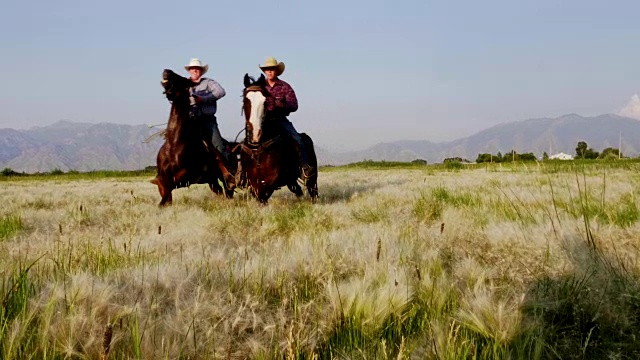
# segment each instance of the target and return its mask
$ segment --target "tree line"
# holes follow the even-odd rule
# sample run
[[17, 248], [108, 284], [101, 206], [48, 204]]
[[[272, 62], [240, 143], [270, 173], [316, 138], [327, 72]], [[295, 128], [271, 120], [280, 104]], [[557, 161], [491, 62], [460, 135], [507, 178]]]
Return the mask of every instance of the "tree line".
[[[576, 146], [574, 159], [608, 159], [625, 158], [618, 148], [607, 147], [600, 152], [594, 150], [584, 141], [579, 141]], [[504, 155], [499, 152], [497, 154], [483, 153], [477, 154], [476, 163], [495, 162], [530, 161], [535, 161], [539, 159], [531, 152], [525, 153], [518, 153], [513, 150], [512, 151], [504, 154]], [[549, 154], [543, 151], [542, 158], [543, 161], [549, 160]]]

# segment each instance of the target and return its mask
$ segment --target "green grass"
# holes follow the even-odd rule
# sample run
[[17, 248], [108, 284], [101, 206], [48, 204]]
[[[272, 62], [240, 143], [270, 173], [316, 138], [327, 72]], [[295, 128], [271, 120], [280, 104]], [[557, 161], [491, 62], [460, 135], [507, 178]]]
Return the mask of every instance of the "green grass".
[[93, 180], [109, 178], [147, 177], [151, 178], [156, 176], [156, 171], [141, 170], [121, 171], [103, 170], [84, 172], [70, 171], [65, 173], [59, 170], [55, 170], [49, 173], [21, 174], [23, 173], [7, 173], [7, 175], [0, 175], [0, 181], [11, 181], [22, 180], [26, 181], [41, 180], [56, 180], [63, 181], [86, 180]]
[[[0, 274], [2, 310], [0, 320], [0, 358], [140, 358], [377, 359], [499, 359], [602, 358], [633, 359], [640, 357], [640, 240], [636, 233], [640, 220], [635, 161], [611, 163], [594, 161], [574, 165], [540, 163], [484, 164], [447, 168], [443, 165], [410, 165], [370, 163], [319, 171], [320, 200], [316, 203], [297, 199], [285, 189], [276, 192], [268, 207], [260, 206], [249, 196], [228, 200], [213, 196], [205, 185], [176, 190], [174, 207], [157, 209], [157, 191], [141, 174], [111, 179], [107, 173], [75, 183], [83, 174], [64, 174], [4, 179], [5, 214], [0, 220]], [[103, 344], [110, 331], [108, 347]]]
[[380, 204], [374, 207], [368, 206], [364, 206], [360, 208], [355, 209], [351, 212], [351, 216], [358, 221], [366, 224], [370, 224], [380, 222], [388, 219], [389, 215], [388, 212], [383, 204]]
[[17, 215], [8, 215], [6, 216], [0, 217], [0, 241], [10, 237], [19, 232], [23, 229], [23, 222], [21, 216]]
[[410, 162], [388, 161], [380, 161], [366, 160], [362, 161], [338, 166], [325, 166], [321, 167], [321, 170], [326, 171], [339, 171], [347, 169], [367, 169], [372, 170], [379, 169], [377, 170], [392, 169], [426, 169], [429, 165], [419, 162]]

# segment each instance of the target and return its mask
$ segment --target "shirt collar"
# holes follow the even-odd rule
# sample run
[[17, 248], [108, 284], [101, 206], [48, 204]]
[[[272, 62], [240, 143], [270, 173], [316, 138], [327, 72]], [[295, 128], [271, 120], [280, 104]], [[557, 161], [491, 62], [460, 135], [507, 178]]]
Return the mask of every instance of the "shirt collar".
[[[282, 80], [281, 80], [278, 78], [277, 78], [273, 86], [271, 86], [269, 87], [273, 87], [272, 88], [277, 86], [282, 85]], [[270, 86], [269, 85], [267, 82], [267, 86]]]

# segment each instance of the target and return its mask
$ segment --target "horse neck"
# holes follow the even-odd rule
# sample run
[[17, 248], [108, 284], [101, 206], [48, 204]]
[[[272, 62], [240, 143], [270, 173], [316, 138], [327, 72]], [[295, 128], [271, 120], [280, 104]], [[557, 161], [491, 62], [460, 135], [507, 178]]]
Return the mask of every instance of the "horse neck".
[[279, 126], [277, 126], [277, 122], [275, 119], [271, 118], [266, 118], [263, 120], [262, 127], [262, 142], [267, 141], [279, 135]]
[[180, 104], [178, 99], [172, 103], [172, 105], [167, 130], [167, 139], [173, 143], [175, 143], [183, 139], [188, 135], [186, 130], [187, 124], [187, 120], [189, 117], [189, 110], [188, 106], [184, 106], [184, 104]]

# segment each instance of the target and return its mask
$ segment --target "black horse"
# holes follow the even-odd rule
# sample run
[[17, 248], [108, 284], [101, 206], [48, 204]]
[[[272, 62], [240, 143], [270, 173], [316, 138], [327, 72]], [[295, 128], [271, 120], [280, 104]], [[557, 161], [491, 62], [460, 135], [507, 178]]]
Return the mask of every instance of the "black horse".
[[[266, 81], [263, 75], [256, 81], [246, 73], [244, 78], [243, 105], [246, 123], [246, 136], [244, 142], [240, 144], [241, 152], [240, 157], [241, 167], [252, 193], [261, 203], [266, 205], [273, 192], [281, 187], [286, 186], [298, 196], [303, 196], [302, 187], [298, 183], [298, 179], [302, 180], [299, 161], [293, 142], [282, 130], [276, 117], [265, 110], [265, 99], [271, 95], [265, 90]], [[313, 168], [317, 168], [317, 161], [312, 140], [307, 134], [301, 133], [307, 154], [309, 163]], [[318, 198], [317, 171], [303, 182], [307, 188], [310, 198], [314, 201]]]
[[[173, 71], [165, 69], [163, 73], [163, 85], [167, 99], [171, 102], [171, 111], [165, 135], [165, 141], [157, 154], [157, 177], [150, 182], [157, 185], [162, 199], [159, 205], [163, 207], [172, 203], [172, 190], [176, 188], [187, 187], [192, 184], [208, 184], [213, 192], [217, 194], [225, 194], [227, 198], [232, 198], [235, 185], [234, 176], [229, 172], [219, 151], [203, 139], [203, 124], [190, 117], [189, 88], [195, 85], [190, 79], [177, 75]], [[225, 185], [225, 190], [219, 185], [218, 179]]]

